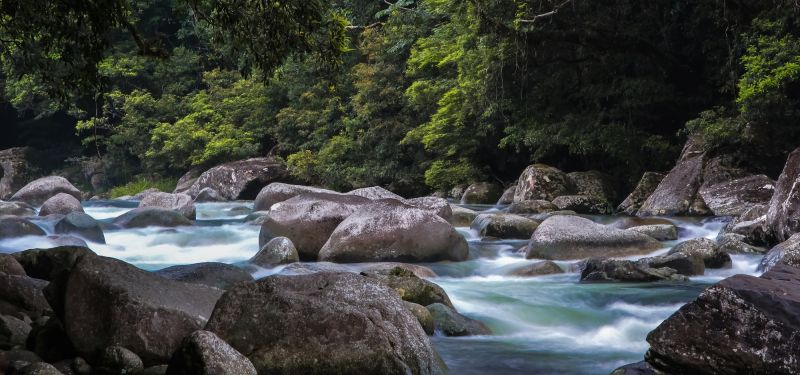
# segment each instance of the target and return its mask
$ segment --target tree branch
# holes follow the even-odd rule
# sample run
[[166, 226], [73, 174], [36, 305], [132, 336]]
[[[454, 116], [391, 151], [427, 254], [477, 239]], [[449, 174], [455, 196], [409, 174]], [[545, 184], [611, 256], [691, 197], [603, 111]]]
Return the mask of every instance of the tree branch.
[[569, 4], [573, 0], [566, 0], [561, 3], [553, 8], [551, 11], [544, 13], [536, 15], [532, 18], [528, 19], [521, 19], [517, 22], [524, 23], [534, 23], [538, 20], [544, 18], [550, 17], [558, 13], [559, 10]]

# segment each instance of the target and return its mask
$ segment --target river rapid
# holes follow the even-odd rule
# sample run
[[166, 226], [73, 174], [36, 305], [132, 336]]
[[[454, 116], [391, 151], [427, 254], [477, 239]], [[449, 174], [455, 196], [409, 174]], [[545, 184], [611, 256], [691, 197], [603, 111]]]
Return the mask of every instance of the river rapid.
[[[470, 244], [470, 261], [426, 264], [440, 276], [431, 280], [444, 288], [460, 313], [485, 322], [495, 335], [453, 338], [436, 335], [431, 339], [453, 374], [607, 374], [618, 366], [641, 360], [648, 347], [646, 335], [682, 305], [696, 297], [707, 286], [734, 274], [754, 274], [761, 256], [733, 255], [733, 268], [724, 270], [707, 270], [704, 276], [694, 277], [688, 282], [628, 284], [580, 284], [578, 272], [528, 278], [506, 276], [512, 270], [539, 260], [526, 260], [523, 253], [515, 252], [527, 241], [493, 241], [480, 238], [468, 228], [457, 228]], [[205, 262], [243, 263], [257, 252], [259, 226], [243, 223], [252, 208], [252, 202], [198, 203], [196, 224], [190, 227], [130, 229], [106, 231], [106, 245], [90, 244], [91, 248], [100, 255], [117, 258], [148, 270], [155, 270], [174, 265]], [[663, 242], [663, 248], [647, 256], [666, 252], [673, 245], [684, 240], [700, 237], [715, 238], [725, 223], [722, 219], [671, 218], [679, 228], [679, 241]], [[86, 213], [99, 220], [108, 221], [137, 206], [135, 201], [91, 201], [83, 202]], [[0, 252], [8, 253], [47, 245], [41, 239], [23, 237], [0, 241]], [[262, 277], [280, 272], [283, 267], [256, 270], [253, 276]], [[588, 217], [604, 224], [613, 223], [618, 217]], [[470, 206], [471, 209], [497, 210], [503, 207]], [[43, 222], [38, 222], [49, 234], [53, 231]], [[558, 262], [563, 268], [569, 269], [569, 262]], [[353, 271], [359, 271], [359, 265], [350, 265]]]

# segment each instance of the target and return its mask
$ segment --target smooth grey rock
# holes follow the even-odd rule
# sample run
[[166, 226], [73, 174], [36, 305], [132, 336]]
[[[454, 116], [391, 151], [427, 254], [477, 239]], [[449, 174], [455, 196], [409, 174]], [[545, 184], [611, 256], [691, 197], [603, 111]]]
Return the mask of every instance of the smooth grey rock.
[[299, 257], [298, 253], [290, 239], [283, 237], [275, 237], [265, 244], [249, 261], [250, 263], [267, 268], [274, 267], [278, 265], [299, 262]]
[[509, 205], [513, 203], [513, 202], [517, 187], [517, 180], [512, 185], [505, 189], [503, 193], [498, 200], [496, 204], [499, 205]]
[[753, 175], [706, 186], [705, 184], [700, 188], [699, 192], [705, 203], [715, 216], [738, 216], [751, 206], [768, 204], [774, 192], [774, 186], [775, 182], [771, 179], [764, 175]]
[[35, 206], [41, 206], [45, 201], [59, 193], [65, 193], [70, 195], [80, 201], [82, 197], [81, 192], [66, 179], [59, 176], [48, 176], [32, 181], [11, 196], [10, 201], [22, 201]]
[[220, 195], [217, 191], [209, 187], [207, 187], [200, 190], [195, 197], [193, 201], [194, 203], [215, 202], [225, 201], [225, 198]]
[[52, 311], [44, 297], [43, 290], [48, 284], [46, 281], [32, 278], [27, 276], [11, 275], [0, 273], [0, 314], [13, 316], [17, 318], [22, 319], [26, 316], [34, 319]]
[[426, 334], [431, 335], [435, 334], [435, 324], [433, 320], [433, 317], [429, 310], [423, 306], [412, 302], [404, 301], [404, 304], [406, 307], [414, 316], [418, 321]]
[[490, 213], [488, 214], [479, 214], [471, 224], [471, 229], [476, 231], [483, 237], [492, 237], [504, 239], [529, 239], [539, 225], [539, 222], [519, 215], [500, 213]]
[[245, 282], [250, 282], [254, 280], [250, 273], [238, 267], [224, 263], [212, 262], [206, 262], [202, 263], [172, 266], [156, 271], [155, 273], [167, 279], [189, 283], [198, 284], [225, 290], [238, 283]]
[[337, 192], [325, 189], [314, 187], [288, 184], [277, 182], [268, 185], [261, 190], [255, 199], [254, 204], [254, 211], [269, 211], [274, 204], [282, 202], [306, 193], [314, 193], [337, 194]]
[[538, 262], [518, 268], [510, 272], [509, 276], [525, 277], [529, 277], [540, 276], [564, 273], [564, 270], [554, 262], [550, 261], [541, 261], [543, 262]]
[[92, 242], [105, 244], [106, 242], [103, 230], [98, 221], [86, 214], [81, 212], [73, 212], [66, 215], [56, 223], [54, 227], [55, 233], [75, 235]]
[[45, 201], [39, 211], [39, 216], [46, 216], [54, 214], [66, 215], [72, 212], [79, 212], [83, 213], [84, 211], [82, 206], [80, 200], [69, 194], [65, 193], [58, 193]]
[[787, 240], [794, 234], [800, 232], [800, 147], [789, 154], [785, 166], [776, 183], [774, 193], [769, 203], [765, 221], [765, 226], [772, 240], [776, 242], [781, 242]]
[[360, 196], [371, 200], [388, 199], [392, 199], [403, 200], [404, 198], [390, 191], [379, 186], [372, 186], [374, 187], [369, 187], [357, 189], [351, 191], [345, 194]]
[[180, 193], [185, 193], [193, 197], [197, 196], [202, 189], [211, 188], [217, 191], [221, 197], [227, 200], [253, 200], [264, 187], [271, 183], [291, 179], [284, 163], [269, 157], [263, 157], [225, 163], [212, 168], [202, 173], [186, 191], [176, 191]]
[[761, 272], [765, 272], [779, 264], [783, 264], [794, 267], [800, 267], [800, 233], [794, 235], [770, 249], [766, 254], [758, 266], [757, 271]]
[[459, 206], [451, 205], [452, 218], [451, 223], [453, 226], [460, 227], [469, 227], [477, 216], [479, 214], [475, 211]]
[[187, 219], [194, 220], [196, 217], [196, 210], [193, 199], [191, 196], [181, 193], [176, 194], [159, 192], [155, 192], [145, 196], [139, 203], [139, 208], [150, 207], [156, 207], [176, 211], [184, 215]]
[[433, 213], [448, 222], [452, 222], [452, 211], [448, 202], [444, 199], [436, 197], [429, 196], [427, 197], [421, 197], [403, 200], [402, 202], [426, 211]]
[[503, 193], [502, 187], [496, 183], [486, 182], [479, 182], [471, 185], [466, 189], [460, 199], [460, 204], [495, 204]]
[[13, 316], [0, 314], [0, 350], [9, 350], [16, 346], [24, 346], [31, 330], [31, 325], [22, 320]]
[[642, 205], [647, 199], [654, 192], [665, 176], [664, 174], [653, 172], [645, 172], [635, 188], [617, 208], [617, 211], [631, 216], [635, 215]]
[[256, 375], [257, 371], [249, 359], [237, 351], [212, 332], [199, 330], [194, 332], [185, 338], [178, 349], [173, 355], [166, 370], [166, 375], [215, 375], [219, 374], [240, 375]]
[[123, 228], [141, 228], [153, 226], [164, 227], [190, 226], [192, 223], [187, 217], [177, 211], [156, 207], [139, 207], [123, 214], [113, 220], [113, 224]]
[[0, 216], [23, 216], [21, 217], [30, 216], [35, 216], [36, 212], [35, 208], [29, 204], [24, 202], [8, 202], [0, 201]]
[[435, 331], [439, 331], [446, 336], [462, 336], [485, 335], [492, 335], [491, 331], [486, 325], [479, 321], [469, 318], [458, 313], [452, 308], [440, 303], [437, 303], [426, 306], [433, 318], [435, 327]]
[[646, 225], [636, 226], [628, 229], [634, 231], [650, 236], [660, 241], [670, 241], [678, 239], [678, 234], [677, 227], [672, 224], [654, 224], [650, 225]]
[[25, 219], [9, 216], [0, 217], [0, 239], [4, 239], [27, 236], [43, 236], [47, 234], [37, 225]]
[[668, 254], [680, 253], [693, 254], [697, 254], [703, 258], [706, 268], [730, 268], [732, 265], [732, 261], [729, 255], [721, 251], [718, 245], [713, 241], [706, 238], [697, 238], [685, 241], [677, 245], [670, 250]]
[[698, 197], [698, 190], [703, 181], [702, 181], [706, 158], [702, 140], [697, 137], [691, 137], [687, 142], [678, 161], [675, 166], [664, 178], [655, 190], [645, 201], [637, 212], [637, 216], [668, 216], [689, 214], [695, 201]]
[[8, 275], [26, 276], [27, 275], [23, 267], [12, 255], [8, 254], [0, 253], [0, 273], [4, 273]]
[[556, 168], [541, 164], [535, 164], [526, 168], [520, 176], [514, 198], [514, 202], [519, 202], [529, 200], [544, 200], [551, 201], [556, 197], [573, 193], [574, 189], [571, 182], [565, 173]]

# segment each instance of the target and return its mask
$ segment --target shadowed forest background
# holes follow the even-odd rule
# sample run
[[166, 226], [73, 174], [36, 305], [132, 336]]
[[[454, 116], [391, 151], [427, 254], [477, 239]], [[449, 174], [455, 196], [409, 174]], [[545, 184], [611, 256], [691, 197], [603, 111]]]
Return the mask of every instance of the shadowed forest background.
[[702, 133], [711, 152], [736, 153], [738, 165], [776, 177], [800, 136], [800, 5], [790, 0], [669, 1], [587, 0], [402, 0], [280, 1], [129, 0], [70, 2], [0, 1], [2, 63], [0, 117], [0, 148], [31, 145], [41, 157], [41, 168], [55, 170], [99, 158], [106, 171], [109, 187], [140, 179], [172, 181], [191, 168], [205, 168], [227, 161], [268, 154], [285, 159], [297, 180], [341, 190], [380, 184], [406, 197], [477, 181], [512, 182], [524, 167], [537, 160], [566, 170], [599, 169], [610, 173], [628, 189], [648, 170], [668, 170], [690, 133]]

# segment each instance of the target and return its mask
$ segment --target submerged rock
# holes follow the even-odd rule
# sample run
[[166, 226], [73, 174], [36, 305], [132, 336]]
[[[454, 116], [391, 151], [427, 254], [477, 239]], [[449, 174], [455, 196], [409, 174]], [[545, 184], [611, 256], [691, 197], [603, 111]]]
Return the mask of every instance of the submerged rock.
[[800, 315], [800, 269], [784, 265], [778, 265], [759, 278], [745, 275], [737, 275], [726, 279], [703, 291], [697, 299], [683, 306], [648, 335], [647, 340], [651, 346], [646, 356], [646, 361], [654, 367], [667, 373], [706, 374], [800, 374], [800, 322], [796, 317]]
[[765, 221], [765, 225], [771, 238], [777, 242], [785, 241], [794, 234], [800, 232], [800, 147], [789, 154], [785, 166], [776, 183], [774, 193], [769, 203]]
[[542, 164], [535, 164], [526, 168], [522, 173], [519, 179], [514, 198], [514, 202], [519, 202], [527, 200], [544, 200], [551, 201], [559, 196], [571, 194], [574, 189], [566, 174], [559, 169]]
[[593, 257], [607, 257], [635, 255], [648, 253], [660, 248], [661, 244], [651, 237], [634, 231], [616, 229], [595, 223], [590, 220], [576, 216], [569, 216], [560, 215], [550, 217], [541, 223], [531, 238], [528, 247], [527, 258], [562, 260], [579, 259]]
[[55, 214], [66, 215], [72, 212], [78, 212], [83, 213], [84, 211], [82, 206], [80, 200], [69, 194], [63, 193], [58, 193], [45, 201], [39, 211], [39, 216], [45, 216]]
[[167, 227], [190, 226], [192, 223], [187, 217], [176, 211], [157, 207], [140, 207], [127, 212], [113, 220], [113, 224], [123, 228], [142, 228], [152, 226]]
[[729, 255], [721, 251], [718, 245], [713, 241], [706, 238], [695, 238], [681, 243], [672, 248], [667, 254], [683, 253], [691, 255], [696, 254], [700, 256], [703, 260], [706, 268], [730, 268], [732, 265], [732, 261]]
[[434, 322], [435, 330], [440, 332], [446, 336], [461, 336], [488, 335], [492, 334], [491, 330], [481, 322], [462, 315], [457, 312], [452, 308], [440, 303], [434, 303], [425, 307], [431, 314]]
[[238, 267], [224, 263], [212, 262], [206, 262], [202, 263], [172, 266], [156, 271], [155, 273], [168, 279], [194, 284], [198, 284], [225, 290], [238, 283], [245, 282], [250, 282], [254, 280], [250, 273]]
[[59, 176], [48, 176], [33, 181], [23, 187], [13, 195], [11, 196], [10, 200], [15, 201], [22, 201], [35, 206], [40, 206], [48, 199], [60, 193], [65, 193], [80, 201], [82, 197], [81, 192], [66, 179]]
[[466, 241], [448, 222], [432, 213], [395, 200], [381, 200], [362, 207], [349, 216], [337, 226], [319, 253], [319, 260], [346, 263], [386, 261], [415, 262], [424, 262], [445, 260], [462, 261], [468, 257], [468, 247]]
[[299, 257], [298, 253], [290, 239], [283, 237], [275, 237], [265, 244], [249, 261], [249, 262], [258, 266], [267, 268], [274, 267], [278, 265], [299, 262]]
[[489, 214], [479, 214], [471, 224], [471, 229], [475, 230], [483, 237], [492, 237], [504, 239], [529, 239], [539, 225], [539, 222], [519, 215], [499, 213], [491, 213]]
[[487, 182], [478, 182], [480, 183], [475, 183], [467, 187], [460, 199], [460, 204], [495, 204], [503, 193], [503, 190], [501, 186], [495, 183]]
[[149, 194], [148, 194], [140, 201], [139, 206], [140, 208], [147, 207], [155, 207], [177, 211], [188, 219], [193, 220], [196, 218], [196, 210], [193, 199], [190, 195], [180, 193], [176, 194], [159, 192], [154, 192]]
[[564, 270], [554, 262], [550, 261], [541, 261], [543, 262], [538, 262], [518, 268], [514, 270], [509, 274], [510, 276], [525, 277], [541, 276], [546, 275], [559, 274], [564, 273]]
[[237, 351], [212, 332], [199, 330], [194, 332], [185, 338], [178, 349], [173, 355], [166, 370], [166, 375], [214, 375], [221, 374], [244, 375], [256, 375], [257, 371], [249, 359]]
[[238, 351], [249, 358], [259, 373], [370, 373], [393, 374], [428, 374], [444, 372], [444, 366], [417, 320], [408, 310], [394, 291], [377, 280], [349, 273], [319, 273], [311, 275], [291, 276], [270, 276], [250, 284], [240, 285], [224, 294], [217, 305], [205, 329], [216, 334]]
[[664, 174], [653, 172], [645, 172], [635, 188], [617, 208], [618, 211], [627, 215], [635, 215], [642, 205], [647, 199], [654, 192], [665, 176]]

